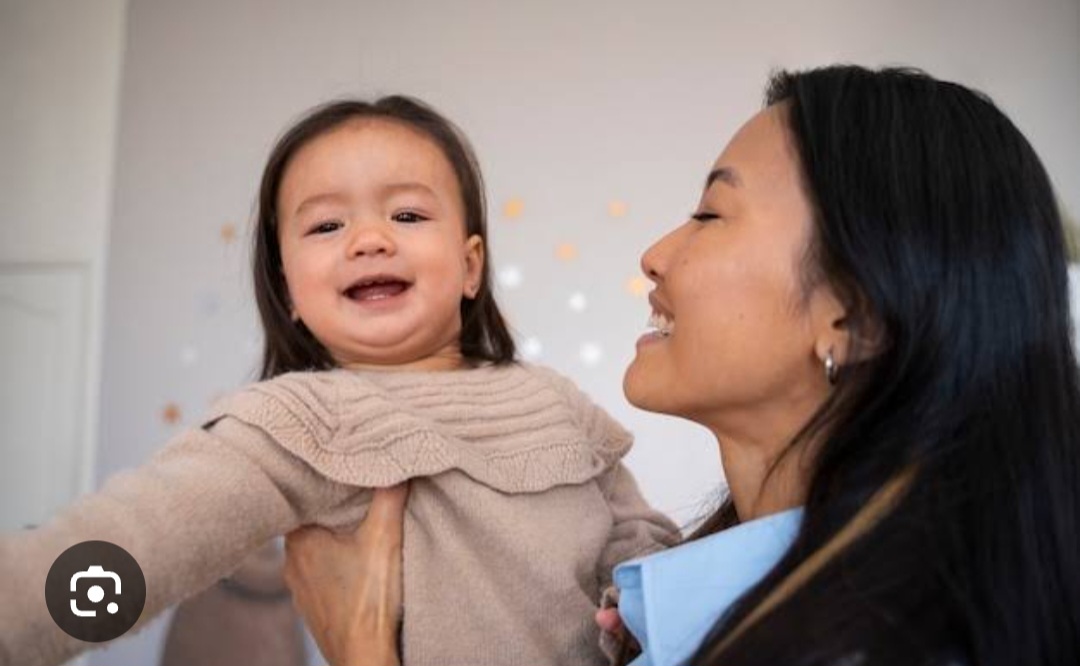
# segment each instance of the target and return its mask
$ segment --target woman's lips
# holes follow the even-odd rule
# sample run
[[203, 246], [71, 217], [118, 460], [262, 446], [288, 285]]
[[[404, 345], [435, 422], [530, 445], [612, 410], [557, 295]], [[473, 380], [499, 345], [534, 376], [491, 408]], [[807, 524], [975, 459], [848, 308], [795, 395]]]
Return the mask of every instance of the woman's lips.
[[636, 347], [639, 349], [645, 346], [662, 342], [670, 338], [670, 334], [666, 334], [658, 330], [654, 330], [646, 333], [639, 338], [636, 343]]
[[[648, 323], [649, 331], [639, 339], [637, 345], [639, 348], [644, 345], [650, 344], [662, 341], [672, 336], [674, 332], [675, 327], [673, 318], [664, 312], [654, 309], [649, 318]], [[650, 294], [650, 301], [654, 297]]]

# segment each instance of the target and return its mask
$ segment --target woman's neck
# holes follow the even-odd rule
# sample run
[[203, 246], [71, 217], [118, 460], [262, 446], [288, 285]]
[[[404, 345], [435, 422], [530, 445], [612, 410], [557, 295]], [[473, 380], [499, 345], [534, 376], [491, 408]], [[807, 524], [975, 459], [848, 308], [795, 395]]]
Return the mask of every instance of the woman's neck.
[[805, 505], [817, 447], [813, 441], [796, 441], [803, 430], [826, 401], [828, 389], [814, 382], [790, 386], [782, 396], [750, 408], [733, 409], [727, 408], [697, 415], [693, 420], [709, 428], [717, 440], [722, 471], [728, 483], [730, 496], [740, 521], [746, 521]]
[[720, 440], [720, 452], [723, 470], [727, 480], [730, 494], [740, 521], [744, 522], [800, 506], [805, 502], [809, 470], [802, 458], [802, 449], [793, 450], [784, 455], [782, 450], [771, 450]]

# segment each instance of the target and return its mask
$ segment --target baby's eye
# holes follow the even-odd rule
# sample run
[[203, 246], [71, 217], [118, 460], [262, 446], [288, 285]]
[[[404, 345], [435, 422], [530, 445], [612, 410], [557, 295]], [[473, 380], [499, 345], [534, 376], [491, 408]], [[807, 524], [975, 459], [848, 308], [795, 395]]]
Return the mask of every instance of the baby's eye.
[[695, 220], [704, 223], [712, 220], [719, 219], [720, 216], [713, 213], [708, 212], [704, 211], [700, 211], [695, 213], [690, 217]]
[[415, 211], [401, 211], [392, 215], [392, 219], [395, 221], [405, 223], [415, 223], [427, 220], [429, 218]]
[[307, 233], [311, 234], [323, 234], [332, 232], [342, 227], [343, 223], [339, 220], [325, 220], [327, 221], [322, 221], [312, 226]]

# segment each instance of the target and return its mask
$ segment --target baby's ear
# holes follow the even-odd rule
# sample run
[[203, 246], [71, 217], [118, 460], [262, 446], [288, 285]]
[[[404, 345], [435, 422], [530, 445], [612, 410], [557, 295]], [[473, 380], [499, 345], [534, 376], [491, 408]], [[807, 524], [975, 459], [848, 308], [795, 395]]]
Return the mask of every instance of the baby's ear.
[[485, 252], [483, 239], [478, 235], [474, 234], [464, 241], [464, 254], [466, 272], [463, 287], [463, 295], [470, 299], [475, 298], [480, 289], [485, 259]]

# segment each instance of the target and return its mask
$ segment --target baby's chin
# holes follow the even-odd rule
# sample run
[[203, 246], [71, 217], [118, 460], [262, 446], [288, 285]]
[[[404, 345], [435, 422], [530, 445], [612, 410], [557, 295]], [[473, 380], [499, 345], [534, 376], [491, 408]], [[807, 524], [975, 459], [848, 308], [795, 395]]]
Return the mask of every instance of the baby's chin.
[[404, 350], [395, 352], [388, 351], [380, 353], [334, 355], [336, 364], [343, 369], [362, 371], [443, 371], [463, 368], [467, 364], [459, 352], [443, 350], [432, 352], [409, 352]]

